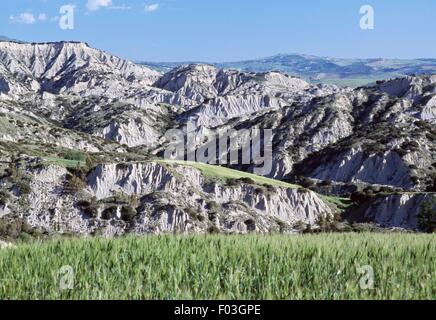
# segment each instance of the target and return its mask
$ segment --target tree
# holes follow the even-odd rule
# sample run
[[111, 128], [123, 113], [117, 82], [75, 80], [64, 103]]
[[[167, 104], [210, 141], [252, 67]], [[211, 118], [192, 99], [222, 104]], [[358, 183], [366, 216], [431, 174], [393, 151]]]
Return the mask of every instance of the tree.
[[434, 198], [433, 200], [425, 202], [422, 206], [419, 214], [418, 219], [419, 228], [424, 232], [428, 233], [432, 233], [436, 231], [436, 204]]
[[96, 162], [95, 158], [92, 156], [88, 154], [86, 154], [85, 159], [86, 164], [86, 168], [89, 170], [93, 169], [97, 163]]
[[433, 174], [432, 179], [431, 179], [429, 187], [427, 189], [428, 192], [436, 192], [436, 174]]

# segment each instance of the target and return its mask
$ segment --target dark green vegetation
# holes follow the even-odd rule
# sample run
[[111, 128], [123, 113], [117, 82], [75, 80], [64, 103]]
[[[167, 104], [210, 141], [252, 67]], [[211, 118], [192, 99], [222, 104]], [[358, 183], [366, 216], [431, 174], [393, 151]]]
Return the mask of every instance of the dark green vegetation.
[[[129, 237], [112, 240], [94, 239], [54, 240], [42, 243], [34, 243], [0, 251], [0, 299], [151, 299], [433, 299], [436, 294], [435, 267], [435, 235], [395, 234], [386, 235], [362, 233], [358, 234], [295, 236], [227, 236], [193, 236]], [[371, 265], [374, 273], [374, 289], [362, 289], [360, 285], [370, 286], [368, 269]], [[67, 274], [58, 272], [65, 266], [72, 267], [75, 281], [70, 282]], [[72, 284], [72, 290], [61, 290], [59, 284]]]
[[419, 220], [419, 226], [421, 230], [428, 233], [432, 233], [436, 232], [436, 202], [434, 199], [433, 201], [429, 201], [423, 204], [421, 211], [418, 218]]

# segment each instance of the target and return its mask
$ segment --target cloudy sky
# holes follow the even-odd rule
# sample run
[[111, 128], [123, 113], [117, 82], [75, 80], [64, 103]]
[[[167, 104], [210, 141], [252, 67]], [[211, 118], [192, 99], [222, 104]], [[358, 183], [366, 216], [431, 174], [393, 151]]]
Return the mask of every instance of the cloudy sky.
[[[262, 57], [282, 53], [300, 53], [340, 57], [396, 57], [401, 58], [436, 57], [436, 1], [432, 0], [307, 0], [303, 1], [279, 0], [84, 0], [15, 0], [0, 2], [0, 35], [21, 40], [34, 42], [66, 40], [86, 41], [93, 46], [132, 60], [163, 61], [230, 61]], [[74, 5], [74, 30], [63, 30], [59, 27], [60, 9], [63, 5]], [[362, 30], [359, 23], [361, 18], [360, 7], [367, 4], [374, 7], [374, 30]]]

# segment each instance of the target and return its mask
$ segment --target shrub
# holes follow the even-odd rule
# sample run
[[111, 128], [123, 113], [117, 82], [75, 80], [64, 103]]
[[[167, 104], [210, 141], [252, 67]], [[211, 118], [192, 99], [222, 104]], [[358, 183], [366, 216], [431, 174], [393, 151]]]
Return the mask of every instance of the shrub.
[[20, 191], [20, 194], [24, 196], [30, 194], [31, 190], [30, 186], [28, 182], [22, 180], [22, 181], [17, 182], [17, 184], [16, 184]]
[[410, 150], [410, 152], [414, 152], [418, 151], [420, 146], [419, 145], [416, 141], [406, 141], [401, 145], [401, 149], [406, 150], [404, 151]]
[[208, 215], [208, 219], [213, 222], [214, 221], [217, 219], [218, 214], [215, 212], [209, 212]]
[[87, 169], [90, 170], [96, 166], [97, 162], [95, 158], [87, 154], [86, 153], [85, 160]]
[[137, 194], [132, 194], [129, 199], [129, 204], [133, 207], [138, 207], [138, 206], [140, 203], [140, 201]]
[[380, 230], [375, 224], [369, 223], [355, 223], [351, 225], [353, 232], [362, 233], [375, 232]]
[[8, 191], [4, 190], [0, 190], [0, 205], [5, 205], [10, 199], [10, 195]]
[[386, 186], [382, 186], [382, 188], [381, 186], [379, 192], [384, 193], [390, 193], [394, 192], [394, 189], [391, 187]]
[[239, 186], [239, 182], [238, 180], [233, 178], [230, 178], [226, 180], [226, 185], [230, 187], [232, 187]]
[[70, 178], [67, 182], [65, 187], [65, 191], [68, 193], [74, 194], [82, 190], [86, 187], [86, 183], [85, 182], [81, 177], [74, 175], [70, 177]]
[[79, 207], [88, 207], [92, 204], [90, 202], [85, 200], [80, 200], [82, 201], [78, 201], [77, 204]]
[[306, 194], [311, 192], [312, 191], [306, 188], [299, 188], [298, 187], [297, 192], [301, 194]]
[[249, 219], [244, 222], [247, 227], [247, 230], [250, 232], [254, 232], [256, 229], [256, 224], [254, 220], [253, 219]]
[[211, 201], [207, 204], [206, 208], [210, 211], [212, 211], [217, 212], [221, 210], [221, 206], [216, 202], [215, 201]]
[[298, 179], [298, 183], [303, 187], [309, 189], [314, 187], [315, 186], [315, 182], [313, 180], [306, 177], [302, 177]]
[[20, 218], [2, 217], [4, 218], [0, 218], [0, 238], [9, 238], [16, 239], [20, 237], [22, 233], [27, 233], [27, 234], [31, 233], [32, 229], [24, 219]]
[[121, 210], [121, 218], [122, 220], [127, 222], [131, 221], [136, 217], [137, 213], [137, 211], [133, 208], [130, 206], [123, 206]]
[[264, 184], [264, 187], [266, 187], [267, 191], [272, 193], [276, 193], [277, 192], [277, 188], [275, 186], [267, 184]]
[[251, 184], [253, 185], [257, 183], [251, 178], [247, 177], [243, 177], [237, 180], [239, 181], [239, 182], [247, 184]]
[[330, 186], [334, 183], [330, 180], [324, 180], [318, 185], [323, 186], [327, 186], [325, 187]]
[[92, 218], [96, 218], [98, 215], [98, 203], [96, 198], [94, 197], [89, 201], [84, 200], [77, 202], [77, 206], [88, 216]]
[[199, 212], [195, 209], [191, 207], [187, 207], [183, 209], [184, 212], [188, 214], [191, 219], [195, 221], [198, 221], [199, 219], [198, 217], [200, 216]]
[[418, 216], [418, 220], [419, 228], [424, 232], [428, 233], [432, 233], [436, 231], [436, 204], [434, 200], [430, 201], [428, 201], [423, 204], [421, 208], [421, 210]]
[[83, 162], [86, 160], [86, 155], [84, 152], [75, 150], [69, 150], [64, 154], [64, 158], [68, 160], [71, 160]]
[[293, 227], [297, 232], [304, 233], [309, 229], [307, 228], [311, 225], [307, 225], [304, 221], [300, 220], [296, 222]]
[[279, 228], [279, 232], [282, 233], [284, 233], [288, 228], [286, 223], [280, 220], [276, 220], [276, 222]]
[[321, 232], [330, 232], [334, 231], [332, 219], [328, 216], [322, 215], [323, 214], [319, 215], [316, 221], [316, 225], [319, 226]]
[[208, 233], [211, 234], [216, 234], [220, 233], [220, 232], [219, 228], [214, 225], [212, 227], [211, 225], [208, 229]]
[[427, 189], [427, 192], [436, 192], [436, 174], [433, 174], [432, 178], [431, 176], [430, 184]]
[[350, 199], [351, 197], [352, 202], [354, 202], [358, 204], [361, 204], [366, 202], [376, 196], [375, 195], [372, 191], [366, 190], [368, 191], [358, 192], [354, 192], [352, 193]]
[[102, 212], [102, 214], [101, 218], [105, 220], [109, 220], [113, 218], [115, 215], [117, 211], [117, 206], [111, 206], [107, 208]]
[[69, 160], [80, 161], [82, 162], [86, 160], [86, 155], [84, 152], [76, 150], [69, 150], [63, 155], [65, 159]]
[[265, 189], [262, 188], [262, 187], [258, 187], [254, 189], [255, 193], [261, 195], [265, 193]]

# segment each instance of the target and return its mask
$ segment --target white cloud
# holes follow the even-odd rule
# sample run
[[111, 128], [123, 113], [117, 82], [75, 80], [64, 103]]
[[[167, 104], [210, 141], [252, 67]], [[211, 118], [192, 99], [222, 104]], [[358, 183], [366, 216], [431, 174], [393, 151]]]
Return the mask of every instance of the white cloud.
[[38, 15], [38, 20], [42, 21], [46, 21], [47, 19], [47, 15], [44, 13]]
[[10, 15], [9, 20], [13, 23], [32, 24], [33, 24], [37, 21], [36, 20], [35, 16], [31, 13], [26, 12], [21, 14], [17, 16]]
[[158, 10], [159, 8], [159, 4], [152, 4], [150, 5], [146, 5], [145, 7], [145, 11], [148, 12], [153, 12]]
[[107, 9], [115, 10], [119, 10], [123, 11], [130, 10], [133, 8], [131, 6], [121, 5], [119, 6], [112, 6]]
[[112, 5], [112, 0], [88, 0], [86, 7], [88, 11], [96, 11], [102, 8], [108, 7]]

